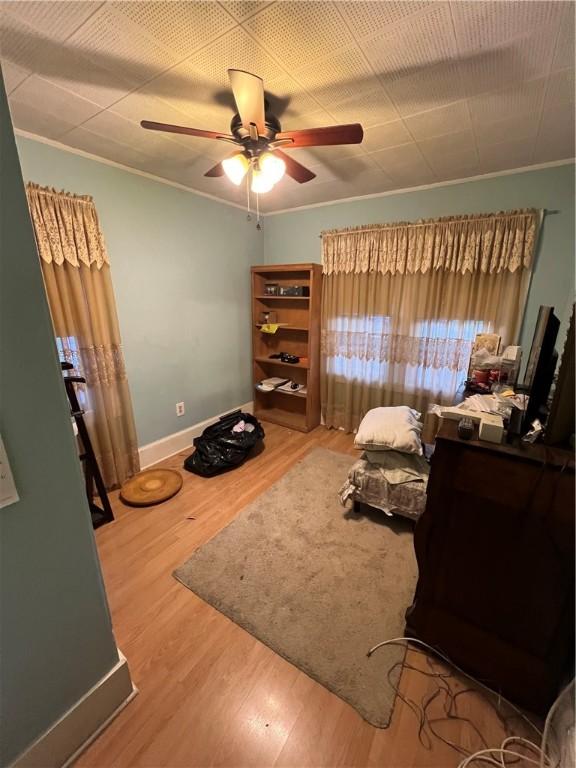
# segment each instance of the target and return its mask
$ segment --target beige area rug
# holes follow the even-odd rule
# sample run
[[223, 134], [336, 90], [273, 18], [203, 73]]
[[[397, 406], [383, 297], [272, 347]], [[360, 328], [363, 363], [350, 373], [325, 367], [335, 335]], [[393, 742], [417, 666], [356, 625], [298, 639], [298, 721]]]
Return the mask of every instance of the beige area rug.
[[[383, 647], [368, 659], [367, 650], [380, 641], [403, 635], [405, 611], [412, 601], [417, 576], [411, 522], [382, 515], [369, 519], [342, 508], [336, 494], [355, 458], [316, 447], [278, 481], [242, 511], [234, 521], [191, 556], [174, 574], [180, 582], [300, 669], [353, 706], [373, 726], [384, 728], [389, 725], [396, 694], [387, 681], [387, 672], [404, 657], [404, 650], [399, 646]], [[397, 683], [401, 669], [396, 668], [393, 679]]]

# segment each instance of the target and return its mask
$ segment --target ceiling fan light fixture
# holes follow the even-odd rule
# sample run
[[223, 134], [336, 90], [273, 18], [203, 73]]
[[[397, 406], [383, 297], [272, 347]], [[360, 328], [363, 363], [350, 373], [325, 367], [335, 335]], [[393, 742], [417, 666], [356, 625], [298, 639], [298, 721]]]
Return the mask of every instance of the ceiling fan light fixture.
[[228, 179], [237, 186], [242, 182], [250, 166], [250, 162], [246, 156], [242, 153], [239, 153], [222, 161], [222, 166]]
[[274, 185], [274, 183], [269, 174], [267, 174], [256, 165], [254, 165], [252, 171], [252, 178], [251, 191], [257, 194], [263, 194], [269, 192]]
[[263, 152], [259, 158], [259, 165], [263, 174], [271, 181], [272, 185], [276, 184], [283, 177], [286, 170], [286, 164], [282, 159], [271, 152]]

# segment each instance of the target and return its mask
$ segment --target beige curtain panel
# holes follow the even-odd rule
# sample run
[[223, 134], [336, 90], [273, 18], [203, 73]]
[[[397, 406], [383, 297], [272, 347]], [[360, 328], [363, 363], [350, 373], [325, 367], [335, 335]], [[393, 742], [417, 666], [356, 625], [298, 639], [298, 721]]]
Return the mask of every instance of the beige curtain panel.
[[322, 234], [323, 270], [321, 397], [323, 418], [327, 426], [353, 431], [369, 409], [383, 405], [408, 405], [422, 411], [431, 403], [451, 404], [465, 377], [476, 333], [499, 333], [504, 345], [516, 343], [528, 289], [540, 217], [538, 211], [515, 211], [505, 214], [483, 215], [396, 225], [375, 226]]
[[92, 198], [67, 194], [28, 183], [27, 194], [60, 358], [73, 364], [78, 374], [86, 379], [86, 385], [78, 387], [78, 394], [98, 462], [107, 488], [117, 487], [126, 479], [139, 471], [137, 440], [130, 395], [124, 362], [108, 257], [96, 210]]

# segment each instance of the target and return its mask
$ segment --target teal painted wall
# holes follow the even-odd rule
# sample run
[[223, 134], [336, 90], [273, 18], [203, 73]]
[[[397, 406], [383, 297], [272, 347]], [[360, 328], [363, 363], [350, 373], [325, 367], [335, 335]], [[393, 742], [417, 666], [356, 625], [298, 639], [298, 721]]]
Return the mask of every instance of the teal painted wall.
[[[535, 207], [559, 211], [545, 218], [520, 341], [527, 353], [531, 341], [539, 304], [554, 306], [565, 327], [574, 293], [575, 242], [574, 237], [574, 165], [560, 166], [417, 191], [315, 207], [266, 217], [264, 232], [264, 255], [267, 263], [283, 263], [321, 261], [320, 232], [325, 229], [428, 218], [450, 215]], [[559, 339], [565, 337], [561, 328]]]
[[3, 84], [0, 75], [0, 407], [0, 427], [21, 501], [0, 510], [0, 765], [7, 766], [114, 666], [118, 659], [94, 543], [90, 518], [56, 350]]
[[[111, 269], [140, 446], [144, 445], [251, 400], [250, 293], [249, 265], [263, 261], [263, 238], [242, 210], [21, 136], [17, 140], [25, 180], [94, 197], [110, 255]], [[185, 401], [186, 413], [182, 418], [175, 415], [175, 403]]]

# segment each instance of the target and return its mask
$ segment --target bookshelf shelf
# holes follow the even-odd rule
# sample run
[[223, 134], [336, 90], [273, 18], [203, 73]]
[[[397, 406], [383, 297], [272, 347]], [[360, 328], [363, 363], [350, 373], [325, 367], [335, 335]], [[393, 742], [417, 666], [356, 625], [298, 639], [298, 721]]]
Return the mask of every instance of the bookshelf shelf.
[[[320, 422], [319, 371], [320, 303], [322, 274], [320, 264], [291, 264], [252, 267], [252, 309], [253, 317], [252, 336], [255, 415], [260, 419], [305, 432], [315, 428]], [[306, 386], [306, 394], [277, 390], [265, 392], [256, 389], [256, 384], [263, 379], [278, 375], [288, 377], [293, 381]], [[267, 282], [281, 286], [303, 285], [309, 288], [309, 296], [277, 296], [264, 293]], [[272, 303], [277, 317], [278, 331], [273, 334], [262, 333], [261, 327], [264, 323], [260, 320], [268, 302]], [[295, 364], [285, 363], [269, 355], [284, 352], [298, 356], [302, 360]]]

